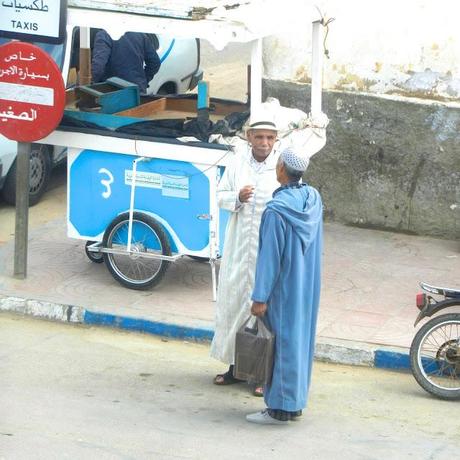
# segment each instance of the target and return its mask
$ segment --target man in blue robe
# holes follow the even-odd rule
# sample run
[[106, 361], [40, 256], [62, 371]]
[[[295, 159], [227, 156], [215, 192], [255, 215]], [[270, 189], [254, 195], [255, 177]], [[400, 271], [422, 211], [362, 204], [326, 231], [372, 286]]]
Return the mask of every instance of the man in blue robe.
[[252, 315], [265, 316], [266, 323], [275, 336], [275, 349], [272, 381], [264, 388], [264, 398], [268, 409], [246, 416], [249, 422], [264, 424], [285, 424], [301, 415], [303, 409], [306, 405], [311, 376], [320, 292], [322, 237], [322, 200], [317, 190], [301, 182], [301, 178], [309, 163], [309, 158], [287, 148], [281, 154], [276, 167], [277, 178], [281, 185], [273, 194], [273, 199], [268, 202], [262, 217], [259, 234], [259, 246], [254, 287], [252, 295]]

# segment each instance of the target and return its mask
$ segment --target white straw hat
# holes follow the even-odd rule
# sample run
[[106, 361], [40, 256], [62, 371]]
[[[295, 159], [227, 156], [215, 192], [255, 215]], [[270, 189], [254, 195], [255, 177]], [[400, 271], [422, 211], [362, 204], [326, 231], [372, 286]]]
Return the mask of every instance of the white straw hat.
[[249, 124], [245, 130], [269, 130], [278, 131], [277, 127], [275, 123], [272, 118], [267, 114], [258, 114], [254, 116], [251, 116]]

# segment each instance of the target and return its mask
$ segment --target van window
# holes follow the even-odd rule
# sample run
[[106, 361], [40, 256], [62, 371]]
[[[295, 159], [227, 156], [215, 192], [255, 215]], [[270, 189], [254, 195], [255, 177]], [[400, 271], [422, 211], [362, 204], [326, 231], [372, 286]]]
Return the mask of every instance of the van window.
[[[31, 42], [32, 44], [37, 46], [50, 55], [56, 63], [61, 70], [62, 70], [64, 58], [64, 48], [65, 44], [57, 44], [59, 45], [54, 44], [35, 42]], [[14, 40], [8, 38], [0, 37], [0, 45], [2, 45], [10, 42]]]

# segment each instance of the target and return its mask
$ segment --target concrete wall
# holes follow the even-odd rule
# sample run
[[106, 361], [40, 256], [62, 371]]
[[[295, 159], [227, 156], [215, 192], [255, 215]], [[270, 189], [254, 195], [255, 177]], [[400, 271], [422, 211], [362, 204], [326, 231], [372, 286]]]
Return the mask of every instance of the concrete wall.
[[[460, 5], [453, 1], [409, 0], [405, 2], [388, 1], [376, 6], [375, 2], [356, 0], [347, 1], [331, 0], [327, 2], [327, 15], [337, 18], [331, 24], [326, 44], [330, 57], [324, 64], [323, 110], [331, 120], [326, 147], [313, 158], [308, 173], [309, 182], [318, 187], [322, 193], [328, 218], [352, 224], [451, 238], [460, 238], [460, 35], [457, 21]], [[282, 105], [296, 107], [308, 112], [310, 107], [310, 28], [299, 13], [298, 21], [291, 34], [272, 38], [264, 42], [264, 62], [265, 66], [264, 95], [278, 98]], [[299, 9], [306, 2], [299, 1]]]
[[[442, 106], [395, 101], [373, 96], [335, 92], [324, 92], [324, 110], [331, 120], [328, 130], [328, 140], [325, 148], [312, 158], [306, 179], [320, 190], [323, 197], [326, 218], [352, 224], [457, 239], [460, 235], [460, 110]], [[308, 112], [310, 104], [309, 86], [278, 81], [264, 80], [264, 95], [278, 98], [283, 106], [295, 107]]]

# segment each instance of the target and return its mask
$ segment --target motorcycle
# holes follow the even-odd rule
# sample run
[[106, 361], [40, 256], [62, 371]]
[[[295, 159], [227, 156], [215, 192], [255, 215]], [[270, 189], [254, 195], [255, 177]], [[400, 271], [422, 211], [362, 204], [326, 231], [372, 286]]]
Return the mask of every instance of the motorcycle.
[[[410, 360], [412, 372], [419, 385], [428, 392], [442, 399], [453, 400], [460, 399], [460, 313], [449, 313], [434, 317], [425, 323], [416, 334], [412, 342], [410, 350]], [[420, 312], [415, 322], [414, 327], [424, 318], [431, 317], [442, 310], [455, 306], [460, 306], [460, 290], [433, 286], [420, 282], [421, 288], [429, 294], [421, 293], [416, 295], [416, 304]], [[435, 299], [431, 294], [441, 296], [440, 300]]]

